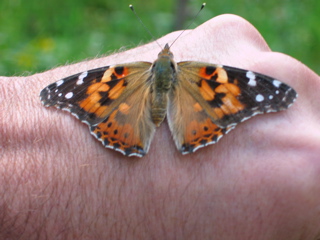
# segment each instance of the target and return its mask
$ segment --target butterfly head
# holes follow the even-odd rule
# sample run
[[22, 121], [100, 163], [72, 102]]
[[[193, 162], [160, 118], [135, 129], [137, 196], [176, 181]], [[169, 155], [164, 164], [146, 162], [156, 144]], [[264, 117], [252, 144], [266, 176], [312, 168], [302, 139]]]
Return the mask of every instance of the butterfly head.
[[158, 55], [158, 58], [166, 58], [173, 59], [174, 57], [173, 58], [173, 53], [171, 52], [169, 44], [167, 43], [163, 49]]

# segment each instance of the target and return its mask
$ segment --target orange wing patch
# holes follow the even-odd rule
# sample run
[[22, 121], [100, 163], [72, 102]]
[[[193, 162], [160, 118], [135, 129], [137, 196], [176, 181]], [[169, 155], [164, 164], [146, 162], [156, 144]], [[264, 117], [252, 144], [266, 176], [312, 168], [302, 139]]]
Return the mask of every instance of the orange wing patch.
[[130, 109], [131, 107], [126, 103], [121, 103], [119, 106], [119, 110], [122, 114], [126, 115], [129, 114]]
[[223, 83], [227, 83], [228, 81], [228, 75], [225, 69], [224, 69], [220, 67], [203, 67], [199, 69], [199, 76], [203, 78], [208, 80], [211, 79], [215, 79], [216, 82]]
[[110, 67], [107, 71], [106, 69], [105, 73], [104, 73], [101, 81], [104, 82], [108, 82], [115, 79], [120, 79], [126, 77], [129, 73], [129, 69], [126, 67], [120, 66], [122, 67]]
[[88, 88], [86, 92], [87, 97], [79, 102], [79, 106], [87, 112], [93, 114], [94, 114], [100, 118], [106, 117], [108, 113], [108, 104], [102, 104], [104, 99], [108, 99], [109, 103], [118, 98], [122, 94], [125, 89], [127, 84], [125, 79], [118, 80], [119, 76], [125, 77], [128, 72], [127, 68], [119, 67], [109, 68], [104, 74], [100, 82], [96, 79], [92, 81], [92, 84]]
[[199, 112], [203, 111], [203, 109], [199, 103], [196, 103], [193, 105], [194, 109], [195, 112]]
[[88, 95], [88, 97], [84, 99], [79, 103], [80, 107], [86, 111], [91, 113], [95, 113], [97, 115], [101, 115], [103, 111], [105, 111], [107, 107], [108, 106], [101, 106], [100, 101], [102, 97], [100, 93], [108, 91], [110, 88], [108, 85], [100, 82], [99, 83], [95, 83], [88, 87], [86, 94]]
[[201, 85], [200, 89], [199, 89], [202, 96], [206, 101], [213, 101], [215, 97], [215, 93], [214, 89], [212, 89], [206, 80], [201, 80]]
[[124, 90], [126, 86], [125, 82], [123, 79], [121, 80], [113, 87], [112, 87], [108, 93], [108, 97], [111, 99], [116, 99], [121, 95]]
[[241, 90], [238, 85], [239, 83], [237, 79], [233, 79], [229, 83], [228, 73], [224, 68], [220, 67], [214, 67], [204, 67], [199, 69], [199, 74], [202, 79], [200, 80], [199, 85], [199, 90], [202, 96], [210, 105], [218, 118], [222, 118], [227, 115], [235, 114], [242, 110], [244, 110], [246, 106], [238, 99], [241, 94]]
[[241, 92], [240, 88], [236, 85], [231, 83], [225, 83], [227, 84], [222, 84], [215, 89], [217, 93], [223, 93], [224, 95], [221, 99], [222, 103], [223, 103], [220, 107], [222, 111], [226, 114], [234, 114], [244, 109], [245, 107], [236, 97], [240, 96]]

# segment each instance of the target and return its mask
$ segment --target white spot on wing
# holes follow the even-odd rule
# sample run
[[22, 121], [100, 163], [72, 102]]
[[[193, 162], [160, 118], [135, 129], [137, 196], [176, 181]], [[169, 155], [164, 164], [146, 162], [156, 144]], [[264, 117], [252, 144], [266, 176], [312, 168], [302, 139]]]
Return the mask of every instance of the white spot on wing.
[[256, 101], [258, 102], [262, 102], [264, 100], [264, 96], [260, 94], [259, 93], [256, 97]]
[[87, 70], [86, 72], [84, 72], [80, 74], [76, 83], [78, 85], [84, 84], [83, 83], [84, 78], [85, 78], [88, 74]]
[[276, 87], [280, 87], [281, 83], [281, 82], [277, 80], [273, 80], [273, 85]]
[[56, 82], [56, 87], [57, 87], [63, 84], [64, 82], [64, 80], [60, 80]]
[[250, 79], [249, 80], [248, 84], [253, 87], [257, 85], [256, 78], [255, 80], [256, 76], [252, 71], [248, 71], [246, 74], [246, 77]]
[[273, 99], [273, 95], [269, 95], [269, 99], [272, 100]]
[[73, 93], [71, 92], [70, 92], [66, 94], [65, 97], [67, 99], [69, 99], [73, 97]]

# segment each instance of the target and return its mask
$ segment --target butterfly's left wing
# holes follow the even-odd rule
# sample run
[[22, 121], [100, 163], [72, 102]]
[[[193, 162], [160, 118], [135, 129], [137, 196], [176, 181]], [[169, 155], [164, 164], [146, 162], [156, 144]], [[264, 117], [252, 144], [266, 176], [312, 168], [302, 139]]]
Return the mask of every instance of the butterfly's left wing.
[[270, 112], [276, 112], [286, 109], [293, 103], [297, 96], [297, 94], [293, 88], [273, 78], [254, 72], [226, 66], [195, 62], [179, 62], [177, 69], [177, 84], [170, 94], [170, 103], [168, 107], [168, 122], [178, 149], [183, 153], [195, 152], [198, 148], [217, 142], [222, 136], [233, 128], [240, 122], [246, 120], [255, 115]]
[[143, 156], [148, 150], [155, 130], [155, 126], [151, 120], [150, 113], [150, 81], [148, 81], [151, 63], [143, 62], [137, 62], [122, 65], [108, 66], [91, 70], [68, 77], [51, 84], [41, 91], [40, 96], [42, 103], [46, 106], [53, 106], [69, 112], [83, 122], [89, 125], [91, 133], [106, 147], [119, 151], [128, 156]]

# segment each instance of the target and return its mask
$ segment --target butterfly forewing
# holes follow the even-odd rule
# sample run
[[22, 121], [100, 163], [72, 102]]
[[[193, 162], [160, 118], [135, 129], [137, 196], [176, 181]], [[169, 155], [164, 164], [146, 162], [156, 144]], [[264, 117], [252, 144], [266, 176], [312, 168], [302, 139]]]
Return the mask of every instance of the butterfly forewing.
[[79, 106], [81, 102], [88, 97], [87, 92], [90, 87], [94, 84], [101, 81], [105, 72], [109, 69], [109, 66], [105, 67], [95, 69], [77, 74], [68, 77], [60, 80], [49, 85], [41, 91], [40, 96], [42, 103], [46, 106], [53, 106], [70, 112], [76, 116], [82, 121], [91, 122], [97, 120], [97, 116], [93, 113]]
[[197, 94], [193, 91], [188, 91], [205, 110], [214, 122], [216, 124], [221, 127], [227, 127], [238, 123], [258, 114], [283, 110], [287, 108], [295, 101], [297, 94], [293, 88], [271, 77], [250, 71], [226, 66], [195, 62], [180, 62], [178, 65], [181, 70], [180, 78], [185, 82], [187, 81], [198, 87]]
[[145, 71], [150, 68], [150, 63], [141, 62], [139, 63], [131, 64], [125, 67], [121, 65], [110, 66], [94, 69], [67, 77], [49, 85], [41, 91], [40, 96], [42, 103], [46, 106], [53, 106], [70, 112], [82, 121], [91, 124], [95, 124], [104, 120], [116, 106], [120, 104], [123, 97], [130, 95], [138, 86], [139, 82], [137, 76], [141, 76], [140, 72]]

